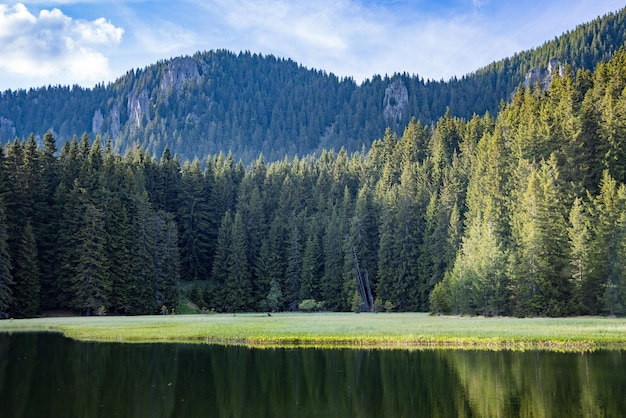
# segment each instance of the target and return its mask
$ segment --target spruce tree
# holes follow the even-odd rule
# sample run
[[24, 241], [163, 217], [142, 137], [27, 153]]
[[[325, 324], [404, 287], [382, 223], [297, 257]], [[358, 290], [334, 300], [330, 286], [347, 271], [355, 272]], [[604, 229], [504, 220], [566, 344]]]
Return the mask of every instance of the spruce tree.
[[228, 275], [226, 281], [226, 294], [225, 301], [229, 311], [234, 312], [248, 311], [252, 309], [253, 298], [252, 293], [251, 276], [248, 262], [245, 226], [240, 214], [236, 213], [234, 218], [231, 232], [230, 247], [228, 258]]
[[39, 268], [37, 262], [37, 253], [36, 242], [33, 229], [29, 222], [27, 223], [22, 230], [16, 243], [11, 261], [12, 261], [12, 277], [14, 282], [13, 293], [13, 305], [11, 309], [12, 315], [19, 318], [24, 318], [33, 317], [38, 313], [40, 306], [40, 277]]
[[58, 261], [56, 257], [56, 241], [61, 227], [55, 200], [55, 193], [60, 181], [59, 161], [56, 155], [57, 151], [56, 140], [52, 132], [48, 131], [44, 136], [43, 140], [44, 148], [39, 157], [40, 171], [40, 184], [39, 203], [33, 219], [34, 227], [37, 237], [38, 255], [41, 274], [41, 302], [43, 310], [56, 306], [55, 290], [56, 284], [56, 265]]
[[301, 279], [303, 264], [304, 235], [301, 226], [303, 221], [301, 216], [295, 216], [289, 224], [289, 237], [286, 255], [287, 259], [284, 282], [284, 296], [288, 311], [296, 311], [300, 302]]
[[153, 279], [155, 292], [154, 297], [154, 306], [157, 311], [161, 311], [169, 308], [170, 312], [177, 306], [178, 302], [179, 261], [177, 228], [173, 218], [173, 215], [163, 211], [159, 211], [153, 215], [153, 225], [155, 240], [153, 256], [154, 275]]
[[320, 286], [321, 298], [325, 303], [326, 308], [332, 310], [344, 310], [344, 303], [342, 297], [343, 271], [344, 261], [343, 244], [345, 233], [345, 219], [341, 217], [337, 208], [333, 207], [325, 226], [323, 241], [323, 246], [324, 274], [320, 281]]
[[208, 301], [212, 308], [221, 311], [227, 309], [226, 294], [225, 290], [229, 274], [229, 257], [231, 246], [233, 222], [231, 212], [227, 210], [222, 219], [217, 238], [216, 251], [212, 268], [212, 273], [209, 281], [210, 285], [211, 293]]
[[516, 314], [521, 315], [537, 315], [560, 316], [568, 314], [568, 302], [571, 295], [570, 283], [567, 279], [568, 254], [567, 227], [564, 214], [558, 169], [553, 157], [549, 162], [542, 162], [538, 168], [530, 166], [526, 180], [521, 180], [523, 188], [519, 196], [518, 206], [514, 215], [513, 228], [516, 245], [515, 261], [512, 265], [516, 303]]
[[570, 277], [571, 277], [572, 297], [570, 301], [570, 311], [575, 314], [598, 314], [598, 292], [599, 286], [591, 281], [593, 277], [591, 267], [591, 223], [586, 205], [579, 197], [574, 202], [570, 211], [568, 234], [569, 241]]
[[344, 291], [348, 304], [355, 310], [364, 310], [368, 311], [373, 308], [374, 296], [373, 290], [376, 289], [378, 260], [377, 254], [379, 243], [377, 216], [370, 187], [366, 184], [359, 190], [345, 243]]
[[85, 209], [83, 220], [77, 242], [78, 254], [76, 273], [72, 280], [72, 297], [71, 306], [85, 315], [106, 313], [109, 307], [109, 300], [111, 289], [110, 275], [108, 269], [109, 265], [106, 256], [106, 244], [107, 240], [105, 228], [105, 214], [93, 204], [88, 204]]
[[183, 166], [182, 175], [182, 183], [181, 204], [178, 211], [178, 217], [180, 232], [181, 276], [182, 280], [206, 280], [211, 270], [212, 260], [215, 249], [213, 238], [217, 232], [212, 224], [212, 219], [216, 215], [212, 208], [209, 200], [211, 191], [207, 188], [208, 184], [200, 168], [199, 160], [195, 159], [192, 163], [187, 163]]
[[316, 219], [312, 219], [309, 225], [307, 237], [302, 258], [302, 268], [300, 280], [300, 293], [299, 297], [300, 301], [308, 299], [312, 299], [320, 301], [320, 282], [323, 275], [323, 259], [322, 236], [321, 227]]
[[388, 190], [382, 201], [381, 210], [381, 216], [379, 228], [378, 273], [379, 280], [376, 287], [377, 301], [377, 309], [385, 303], [392, 304], [402, 310], [406, 308], [408, 293], [407, 284], [400, 273], [400, 268], [399, 264], [402, 263], [398, 247], [395, 227], [397, 220], [396, 214], [397, 208], [397, 190]]
[[11, 262], [9, 255], [7, 241], [7, 231], [6, 218], [2, 199], [0, 199], [0, 318], [8, 317], [10, 308], [13, 304], [12, 287], [14, 284], [11, 273], [12, 269]]
[[134, 202], [133, 215], [131, 222], [131, 234], [132, 238], [131, 249], [131, 291], [129, 297], [129, 314], [150, 314], [157, 311], [155, 304], [155, 286], [154, 282], [155, 270], [154, 258], [155, 244], [155, 233], [153, 225], [154, 213], [147, 198], [147, 191], [138, 191], [133, 198]]
[[593, 258], [591, 282], [596, 285], [594, 289], [604, 312], [613, 315], [620, 315], [626, 312], [626, 303], [622, 297], [623, 281], [623, 243], [625, 234], [624, 229], [623, 216], [626, 205], [626, 186], [617, 182], [606, 169], [603, 176], [600, 193], [594, 201], [596, 216], [596, 223], [592, 250]]

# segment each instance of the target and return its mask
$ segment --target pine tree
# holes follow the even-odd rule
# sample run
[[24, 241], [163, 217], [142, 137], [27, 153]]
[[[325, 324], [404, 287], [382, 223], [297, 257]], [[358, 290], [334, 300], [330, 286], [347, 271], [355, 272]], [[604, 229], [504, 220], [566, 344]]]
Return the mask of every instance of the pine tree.
[[77, 245], [80, 228], [84, 214], [84, 209], [85, 205], [81, 196], [81, 190], [76, 181], [72, 188], [68, 190], [66, 184], [61, 182], [55, 193], [55, 205], [60, 209], [60, 228], [55, 247], [55, 256], [57, 263], [54, 270], [55, 280], [52, 292], [55, 298], [55, 305], [59, 307], [69, 307], [71, 298], [71, 283], [76, 274], [76, 266], [79, 255]]
[[570, 211], [568, 232], [570, 253], [570, 260], [572, 291], [572, 297], [570, 301], [571, 308], [570, 311], [577, 314], [598, 314], [598, 293], [599, 285], [592, 283], [591, 258], [591, 222], [588, 215], [586, 206], [580, 198], [576, 198]]
[[155, 272], [154, 258], [155, 244], [155, 237], [153, 225], [154, 214], [147, 198], [146, 190], [137, 192], [133, 197], [134, 203], [133, 214], [131, 222], [131, 234], [132, 238], [131, 247], [131, 288], [128, 302], [130, 314], [151, 314], [158, 310], [155, 304], [155, 286], [154, 282]]
[[542, 163], [539, 168], [530, 167], [519, 198], [517, 210], [514, 214], [513, 227], [516, 245], [515, 261], [512, 265], [516, 303], [516, 315], [537, 315], [562, 316], [567, 314], [568, 303], [571, 293], [566, 273], [568, 262], [567, 227], [563, 211], [559, 174], [555, 159]]
[[364, 310], [368, 311], [372, 309], [375, 296], [373, 292], [377, 284], [378, 251], [379, 241], [377, 219], [377, 211], [373, 201], [373, 197], [369, 185], [364, 185], [359, 191], [355, 205], [354, 214], [350, 220], [349, 231], [344, 246], [345, 259], [344, 276], [344, 293], [349, 304], [356, 310]]
[[11, 262], [9, 255], [7, 243], [7, 238], [6, 217], [2, 200], [0, 197], [0, 318], [6, 318], [9, 314], [10, 308], [13, 304], [12, 287], [14, 284], [11, 273], [12, 269]]
[[287, 305], [287, 310], [296, 311], [300, 302], [301, 284], [301, 279], [303, 264], [303, 254], [304, 242], [303, 233], [301, 229], [302, 221], [302, 216], [296, 216], [291, 221], [289, 225], [289, 241], [286, 255], [287, 259], [287, 263], [285, 273], [284, 297]]
[[231, 232], [230, 249], [228, 256], [228, 275], [226, 281], [226, 294], [225, 301], [229, 311], [234, 312], [246, 311], [251, 310], [253, 301], [251, 278], [248, 262], [247, 247], [244, 224], [240, 214], [236, 213], [234, 218]]
[[397, 192], [395, 188], [386, 192], [381, 204], [381, 216], [379, 230], [378, 273], [379, 280], [376, 288], [377, 300], [377, 309], [385, 303], [392, 304], [402, 310], [406, 308], [407, 304], [408, 292], [407, 288], [408, 284], [400, 274], [400, 268], [399, 264], [402, 263], [397, 241], [395, 226], [397, 222], [396, 212], [398, 203]]
[[178, 290], [179, 272], [180, 266], [179, 261], [177, 228], [172, 214], [162, 211], [158, 211], [153, 217], [153, 225], [155, 240], [155, 245], [153, 255], [154, 277], [153, 279], [155, 292], [154, 299], [154, 306], [156, 310], [160, 311], [166, 308], [174, 309], [178, 303]]
[[228, 305], [226, 301], [225, 292], [229, 274], [229, 257], [231, 246], [233, 223], [231, 212], [227, 211], [224, 215], [219, 228], [215, 255], [213, 264], [211, 277], [209, 281], [210, 285], [211, 293], [208, 301], [213, 307], [219, 311], [226, 310]]
[[302, 258], [302, 268], [300, 282], [300, 293], [299, 297], [300, 301], [308, 299], [320, 300], [320, 282], [324, 272], [323, 270], [324, 266], [323, 259], [322, 237], [321, 227], [316, 219], [312, 219], [309, 225], [307, 237]]
[[432, 286], [443, 278], [445, 266], [443, 264], [445, 260], [443, 256], [447, 251], [447, 228], [449, 223], [445, 218], [444, 208], [442, 206], [437, 192], [432, 194], [424, 216], [425, 222], [423, 238], [420, 248], [420, 253], [418, 257], [419, 265], [419, 273], [420, 281], [417, 289], [418, 295], [418, 300], [420, 304], [425, 304]]
[[106, 256], [106, 245], [105, 218], [103, 212], [92, 204], [87, 204], [77, 243], [79, 256], [75, 275], [72, 280], [72, 297], [71, 306], [75, 309], [86, 314], [103, 314], [108, 310], [111, 287], [110, 276], [108, 269], [109, 265]]
[[38, 208], [35, 212], [33, 221], [36, 234], [41, 275], [41, 301], [42, 309], [48, 309], [54, 307], [56, 303], [55, 292], [56, 270], [56, 241], [59, 234], [60, 223], [55, 200], [55, 193], [60, 181], [60, 173], [58, 160], [56, 155], [57, 151], [56, 141], [52, 132], [48, 131], [43, 137], [44, 148], [40, 156], [40, 181], [41, 189]]
[[623, 261], [623, 249], [625, 233], [623, 220], [626, 204], [626, 186], [617, 182], [606, 169], [603, 176], [600, 193], [595, 199], [596, 223], [592, 251], [592, 272], [591, 283], [597, 285], [602, 284], [602, 288], [594, 287], [603, 311], [612, 315], [620, 315], [626, 312], [626, 302], [623, 298], [623, 278], [624, 274]]
[[216, 232], [212, 223], [212, 219], [216, 215], [212, 208], [209, 200], [211, 191], [207, 188], [208, 184], [200, 168], [199, 162], [196, 158], [191, 164], [187, 163], [183, 166], [182, 175], [182, 187], [181, 200], [182, 204], [179, 208], [178, 216], [180, 231], [181, 277], [185, 280], [206, 280], [211, 270], [215, 248], [214, 239]]
[[18, 240], [15, 244], [14, 254], [12, 257], [12, 277], [14, 282], [13, 293], [13, 305], [11, 309], [13, 316], [21, 318], [34, 316], [38, 313], [40, 305], [40, 278], [39, 269], [37, 263], [37, 251], [35, 238], [32, 226], [28, 222], [21, 232]]
[[324, 273], [320, 284], [321, 298], [324, 302], [326, 307], [331, 310], [344, 310], [345, 304], [342, 297], [343, 273], [344, 260], [343, 243], [346, 234], [345, 227], [345, 219], [341, 216], [337, 207], [333, 207], [325, 226], [323, 245], [324, 254], [323, 258], [324, 262]]
[[261, 193], [257, 185], [260, 180], [254, 180], [252, 173], [243, 179], [239, 188], [239, 192], [237, 202], [237, 213], [239, 213], [244, 223], [247, 247], [246, 252], [248, 259], [247, 261], [250, 269], [250, 279], [253, 286], [253, 293], [257, 308], [267, 294], [267, 289], [260, 278], [261, 272], [259, 259], [263, 240], [267, 233], [267, 227], [265, 219], [265, 213]]

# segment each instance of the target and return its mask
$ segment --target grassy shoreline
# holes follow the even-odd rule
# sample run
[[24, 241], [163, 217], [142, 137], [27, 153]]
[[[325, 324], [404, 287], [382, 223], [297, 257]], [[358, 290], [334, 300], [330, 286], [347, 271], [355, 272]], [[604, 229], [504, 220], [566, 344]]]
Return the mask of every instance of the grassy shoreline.
[[76, 340], [108, 342], [176, 342], [234, 344], [256, 347], [287, 347], [439, 349], [524, 350], [540, 350], [576, 352], [610, 349], [626, 350], [626, 318], [585, 317], [567, 318], [499, 318], [432, 316], [422, 313], [355, 314], [351, 313], [277, 313], [270, 317], [266, 314], [235, 314], [116, 317], [59, 317], [0, 321], [0, 332], [29, 331], [56, 331]]

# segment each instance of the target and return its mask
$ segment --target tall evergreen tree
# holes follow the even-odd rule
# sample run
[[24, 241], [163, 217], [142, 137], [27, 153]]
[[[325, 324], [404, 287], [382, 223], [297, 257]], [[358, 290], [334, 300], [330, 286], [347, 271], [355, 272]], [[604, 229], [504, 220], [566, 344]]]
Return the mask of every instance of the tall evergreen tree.
[[131, 249], [131, 289], [129, 302], [129, 314], [145, 314], [154, 313], [159, 307], [155, 307], [155, 285], [154, 281], [155, 273], [154, 257], [155, 245], [155, 233], [153, 225], [154, 215], [150, 203], [147, 199], [147, 191], [140, 191], [133, 197], [134, 201], [133, 215], [131, 221], [131, 234], [132, 238]]
[[522, 187], [513, 221], [514, 238], [516, 242], [515, 261], [512, 266], [514, 279], [514, 289], [516, 304], [516, 315], [540, 315], [559, 316], [566, 315], [571, 294], [566, 274], [568, 245], [567, 238], [567, 227], [563, 211], [559, 174], [554, 158], [547, 162], [542, 162], [539, 168], [528, 167], [528, 174], [522, 182]]
[[[623, 298], [623, 278], [624, 274], [622, 256], [623, 258], [624, 225], [622, 216], [625, 211], [626, 203], [626, 186], [617, 182], [606, 169], [603, 176], [600, 193], [595, 200], [596, 223], [592, 250], [593, 258], [591, 283], [595, 284], [593, 294], [598, 297], [604, 312], [611, 314], [623, 314], [626, 304]], [[601, 283], [602, 287], [598, 288]]]
[[14, 243], [15, 247], [11, 260], [13, 269], [11, 274], [14, 282], [13, 293], [13, 305], [11, 309], [13, 316], [20, 318], [34, 317], [38, 312], [40, 307], [40, 277], [39, 268], [37, 262], [37, 252], [35, 236], [31, 224], [27, 223], [19, 235], [18, 241]]
[[216, 251], [212, 268], [212, 273], [209, 282], [210, 296], [208, 301], [211, 307], [219, 311], [227, 310], [228, 306], [226, 301], [225, 288], [228, 281], [229, 271], [229, 261], [232, 239], [233, 219], [230, 211], [227, 211], [223, 216], [217, 237]]
[[229, 311], [233, 312], [246, 311], [251, 310], [253, 301], [252, 286], [250, 279], [251, 276], [248, 262], [245, 226], [240, 214], [236, 213], [234, 218], [231, 232], [230, 249], [228, 257], [228, 274], [226, 284], [226, 296], [225, 301]]
[[287, 260], [284, 281], [284, 296], [287, 309], [292, 311], [297, 310], [300, 301], [301, 287], [301, 280], [303, 264], [304, 234], [302, 227], [303, 215], [292, 217], [289, 227], [289, 240], [286, 254]]
[[38, 261], [41, 273], [41, 299], [42, 309], [49, 309], [56, 305], [55, 291], [56, 271], [56, 265], [58, 261], [56, 257], [56, 242], [60, 227], [60, 218], [58, 214], [55, 199], [55, 193], [60, 181], [59, 163], [56, 155], [57, 151], [56, 140], [52, 132], [48, 131], [43, 138], [44, 147], [39, 157], [40, 171], [40, 184], [39, 203], [33, 219], [35, 233], [37, 237], [38, 255]]
[[153, 253], [153, 257], [154, 275], [153, 279], [154, 285], [154, 306], [156, 310], [160, 311], [168, 308], [173, 309], [177, 306], [179, 297], [178, 292], [179, 273], [180, 267], [179, 261], [177, 228], [172, 214], [163, 211], [159, 211], [153, 215], [153, 225], [155, 240], [155, 245]]
[[345, 302], [342, 297], [343, 273], [344, 259], [343, 244], [346, 233], [345, 228], [346, 220], [340, 215], [340, 211], [334, 206], [325, 225], [323, 242], [324, 256], [324, 274], [320, 281], [321, 298], [325, 303], [326, 308], [333, 310], [344, 310]]
[[572, 297], [570, 301], [572, 313], [587, 314], [598, 314], [598, 293], [600, 286], [592, 281], [593, 276], [591, 268], [591, 223], [586, 206], [578, 197], [574, 202], [570, 212], [568, 233], [570, 253], [570, 262], [572, 289]]
[[92, 314], [104, 314], [108, 309], [111, 286], [108, 261], [106, 257], [106, 245], [105, 218], [104, 213], [93, 204], [87, 204], [77, 243], [78, 249], [78, 256], [76, 274], [72, 279], [72, 296], [71, 307], [87, 315]]
[[211, 270], [212, 261], [215, 248], [214, 243], [215, 231], [212, 224], [212, 220], [215, 215], [210, 203], [210, 191], [207, 181], [200, 168], [199, 160], [195, 159], [192, 163], [187, 163], [183, 166], [182, 175], [182, 187], [181, 200], [182, 204], [179, 208], [178, 215], [180, 233], [181, 277], [185, 280], [206, 280]]
[[377, 219], [377, 212], [374, 205], [372, 193], [367, 183], [359, 191], [355, 205], [354, 214], [350, 220], [350, 227], [345, 243], [344, 293], [348, 299], [348, 303], [356, 310], [364, 310], [368, 311], [372, 309], [375, 296], [373, 292], [377, 283], [377, 275], [378, 259], [377, 254], [379, 242]]
[[309, 225], [306, 242], [304, 248], [302, 259], [302, 268], [300, 280], [300, 293], [299, 297], [300, 301], [308, 299], [320, 300], [320, 282], [324, 272], [322, 240], [322, 229], [317, 219], [312, 219]]
[[11, 262], [9, 255], [7, 243], [7, 232], [6, 217], [2, 200], [0, 197], [0, 318], [3, 318], [9, 315], [9, 310], [13, 303], [12, 288], [14, 284], [11, 273], [12, 269]]

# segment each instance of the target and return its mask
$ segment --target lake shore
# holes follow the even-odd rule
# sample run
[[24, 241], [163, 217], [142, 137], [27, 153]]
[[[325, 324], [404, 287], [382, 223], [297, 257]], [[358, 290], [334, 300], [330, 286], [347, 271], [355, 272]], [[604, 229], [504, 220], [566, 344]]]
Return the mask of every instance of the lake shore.
[[83, 341], [138, 343], [149, 342], [175, 342], [233, 344], [255, 347], [294, 347], [412, 349], [533, 350], [542, 350], [566, 352], [581, 352], [611, 349], [626, 350], [626, 318], [586, 317], [562, 318], [514, 318], [506, 317], [492, 318], [476, 317], [432, 316], [426, 313], [277, 313], [269, 315], [265, 313], [144, 316], [62, 317], [0, 320], [0, 332], [31, 331], [48, 331], [61, 332], [67, 337]]

